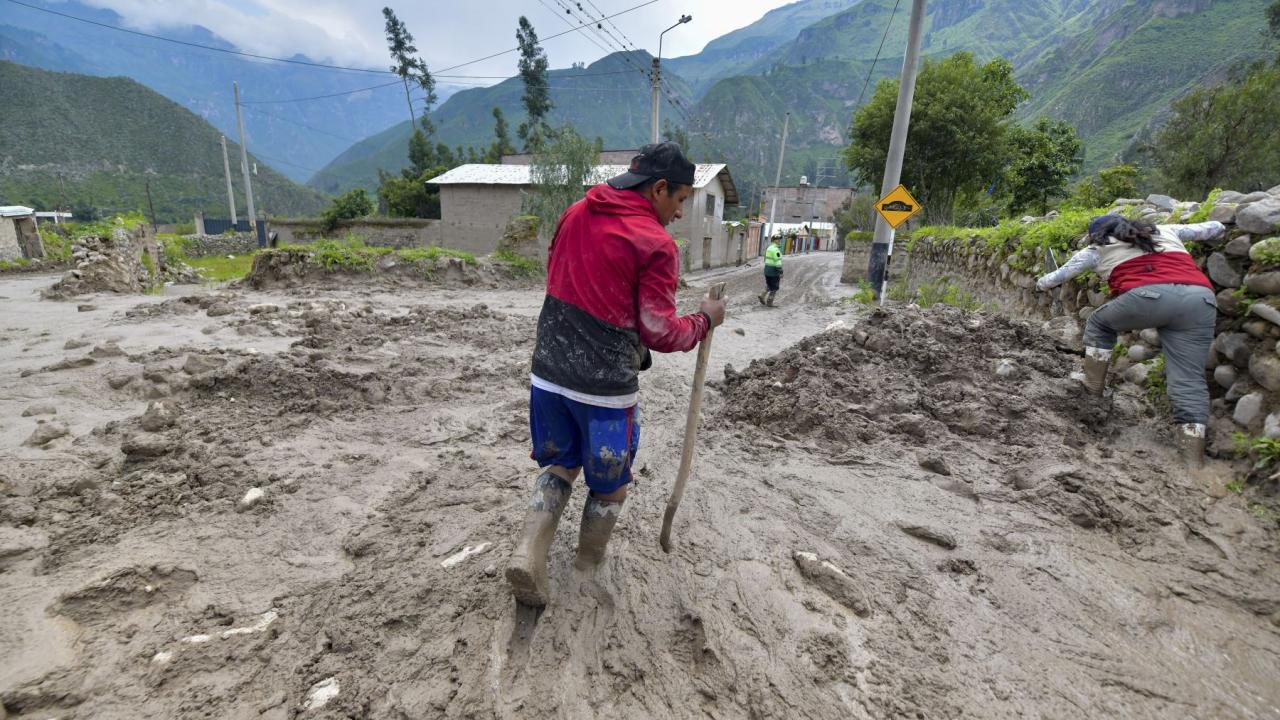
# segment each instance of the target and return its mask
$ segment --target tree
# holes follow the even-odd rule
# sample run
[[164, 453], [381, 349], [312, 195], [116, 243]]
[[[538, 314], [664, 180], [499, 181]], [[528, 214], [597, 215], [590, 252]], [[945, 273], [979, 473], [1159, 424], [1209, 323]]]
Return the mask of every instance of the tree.
[[552, 108], [548, 72], [548, 63], [545, 53], [539, 44], [536, 32], [526, 17], [520, 16], [517, 34], [520, 57], [517, 67], [525, 89], [522, 99], [527, 118], [518, 128], [517, 135], [524, 143], [525, 151], [537, 151], [543, 137], [549, 130], [547, 116]]
[[487, 163], [500, 163], [502, 156], [515, 153], [516, 149], [510, 141], [508, 127], [505, 116], [500, 107], [495, 107], [491, 110], [495, 121], [494, 140], [486, 152], [483, 161]]
[[385, 21], [385, 32], [388, 44], [388, 48], [394, 63], [389, 69], [402, 79], [411, 116], [411, 124], [417, 127], [418, 123], [414, 110], [410, 89], [411, 81], [423, 91], [424, 111], [422, 121], [422, 128], [429, 137], [433, 132], [433, 127], [427, 116], [437, 100], [434, 78], [431, 74], [425, 61], [415, 55], [417, 51], [412, 34], [391, 8], [385, 6], [382, 11]]
[[1006, 185], [1010, 196], [1009, 209], [1017, 214], [1031, 207], [1042, 214], [1048, 212], [1050, 201], [1065, 196], [1069, 178], [1078, 172], [1083, 162], [1083, 145], [1074, 127], [1062, 120], [1054, 121], [1041, 117], [1032, 129], [1013, 127], [1008, 131], [1012, 154], [1006, 173]]
[[1280, 85], [1280, 65], [1270, 67], [1256, 66], [1237, 79], [1228, 80], [1215, 87], [1197, 90], [1172, 103], [1172, 116], [1156, 136], [1153, 144], [1145, 149], [1163, 180], [1168, 192], [1186, 197], [1203, 197], [1215, 186], [1245, 191], [1268, 188], [1280, 180]]
[[[957, 53], [940, 61], [925, 60], [918, 77], [901, 180], [924, 205], [926, 215], [933, 221], [946, 223], [952, 218], [957, 194], [963, 191], [976, 193], [990, 185], [1000, 174], [1008, 155], [1006, 136], [1013, 110], [1029, 95], [1014, 79], [1011, 63], [999, 57], [979, 67], [970, 53]], [[846, 167], [878, 188], [882, 183], [899, 83], [896, 79], [881, 80], [870, 102], [854, 114], [851, 145], [844, 152]]]
[[689, 136], [687, 130], [681, 127], [672, 125], [668, 120], [663, 120], [662, 136], [667, 140], [673, 142], [680, 146], [687, 156], [692, 155], [692, 150]]
[[1089, 178], [1082, 180], [1073, 187], [1071, 195], [1066, 202], [1068, 206], [1087, 209], [1107, 206], [1119, 198], [1131, 198], [1138, 195], [1139, 169], [1133, 164], [1120, 164], [1100, 170], [1096, 178]]
[[578, 133], [569, 125], [548, 131], [541, 145], [534, 151], [531, 166], [533, 189], [524, 199], [524, 212], [539, 218], [539, 232], [547, 237], [554, 232], [560, 217], [570, 205], [583, 197], [602, 149], [600, 139], [589, 141]]
[[373, 203], [363, 188], [356, 188], [334, 199], [329, 207], [322, 212], [323, 225], [326, 230], [331, 230], [335, 228], [339, 220], [359, 218], [371, 214], [374, 209]]

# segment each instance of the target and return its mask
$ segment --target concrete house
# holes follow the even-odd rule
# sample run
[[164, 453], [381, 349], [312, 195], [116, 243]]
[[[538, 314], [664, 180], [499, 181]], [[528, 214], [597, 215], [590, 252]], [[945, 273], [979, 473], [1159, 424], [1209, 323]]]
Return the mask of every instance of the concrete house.
[[[523, 164], [466, 164], [426, 181], [440, 186], [442, 244], [475, 253], [488, 253], [494, 250], [509, 219], [520, 213], [524, 196], [533, 185], [531, 166]], [[731, 237], [723, 222], [725, 205], [738, 205], [739, 199], [736, 187], [725, 164], [698, 164], [695, 173], [694, 191], [684, 207], [684, 216], [666, 229], [682, 247], [682, 259], [685, 269], [700, 269], [740, 263], [757, 255], [759, 250], [747, 244], [745, 233]], [[597, 165], [591, 177], [591, 185], [601, 182], [628, 170], [624, 164]]]
[[31, 208], [20, 206], [0, 206], [0, 260], [34, 259], [43, 258], [45, 254], [42, 241], [37, 231], [36, 212]]

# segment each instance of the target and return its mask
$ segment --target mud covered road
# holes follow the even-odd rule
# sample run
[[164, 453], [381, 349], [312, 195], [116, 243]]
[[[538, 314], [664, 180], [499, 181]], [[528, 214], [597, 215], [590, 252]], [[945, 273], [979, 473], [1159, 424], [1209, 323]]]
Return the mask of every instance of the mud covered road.
[[694, 355], [660, 356], [642, 379], [639, 471], [603, 568], [593, 577], [573, 570], [580, 485], [551, 550], [552, 602], [543, 613], [516, 609], [501, 578], [535, 473], [527, 454], [527, 373], [541, 288], [306, 288], [268, 292], [226, 289], [183, 296], [82, 299], [93, 308], [36, 299], [51, 278], [0, 279], [0, 642], [0, 701], [11, 718], [906, 718], [999, 717], [1266, 718], [1280, 715], [1280, 576], [1276, 527], [1249, 514], [1241, 497], [1204, 492], [1231, 471], [1221, 462], [1196, 478], [1178, 470], [1159, 421], [1140, 399], [1122, 394], [1109, 406], [1086, 403], [1066, 379], [1076, 362], [1033, 326], [947, 308], [874, 310], [838, 302], [839, 256], [790, 257], [777, 309], [758, 305], [759, 267], [693, 276], [681, 304], [691, 310], [708, 282], [727, 281], [731, 316], [716, 334], [696, 468], [675, 524], [672, 555], [656, 541], [677, 463]]

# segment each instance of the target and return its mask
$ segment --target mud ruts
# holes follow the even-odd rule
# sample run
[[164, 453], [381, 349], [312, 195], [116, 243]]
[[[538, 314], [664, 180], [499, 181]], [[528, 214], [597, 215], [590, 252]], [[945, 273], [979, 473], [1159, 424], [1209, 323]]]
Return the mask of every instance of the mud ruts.
[[[1213, 349], [1206, 361], [1206, 375], [1213, 398], [1209, 437], [1210, 454], [1225, 454], [1233, 451], [1235, 432], [1280, 439], [1280, 191], [1280, 186], [1248, 194], [1225, 190], [1210, 198], [1213, 204], [1207, 218], [1225, 223], [1227, 231], [1216, 240], [1188, 248], [1214, 284], [1219, 312]], [[992, 249], [985, 242], [961, 236], [922, 236], [914, 238], [895, 281], [905, 282], [911, 291], [926, 283], [946, 282], [965, 290], [1002, 312], [1054, 322], [1056, 329], [1077, 337], [1090, 313], [1109, 299], [1105, 284], [1093, 276], [1068, 282], [1060, 289], [1060, 308], [1055, 308], [1055, 293], [1034, 291], [1037, 274], [1016, 268], [1012, 260], [1015, 246]], [[1112, 367], [1112, 380], [1145, 383], [1152, 361], [1159, 352], [1159, 336], [1153, 329], [1121, 335], [1127, 354], [1118, 357]], [[1117, 199], [1111, 209], [1158, 224], [1185, 222], [1203, 203], [1180, 202], [1163, 195], [1151, 195], [1144, 199]], [[1027, 226], [1056, 217], [1056, 212], [1042, 218], [1022, 218]]]

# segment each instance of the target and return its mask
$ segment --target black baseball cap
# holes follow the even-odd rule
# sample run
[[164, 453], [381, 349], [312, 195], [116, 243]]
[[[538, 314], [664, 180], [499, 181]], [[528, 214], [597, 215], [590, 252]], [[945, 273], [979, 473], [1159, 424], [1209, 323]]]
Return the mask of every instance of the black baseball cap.
[[673, 142], [656, 143], [642, 146], [638, 154], [632, 158], [628, 171], [606, 181], [609, 185], [617, 189], [628, 189], [633, 188], [652, 178], [665, 179], [669, 182], [690, 186], [694, 185], [695, 167], [684, 155], [679, 145]]

